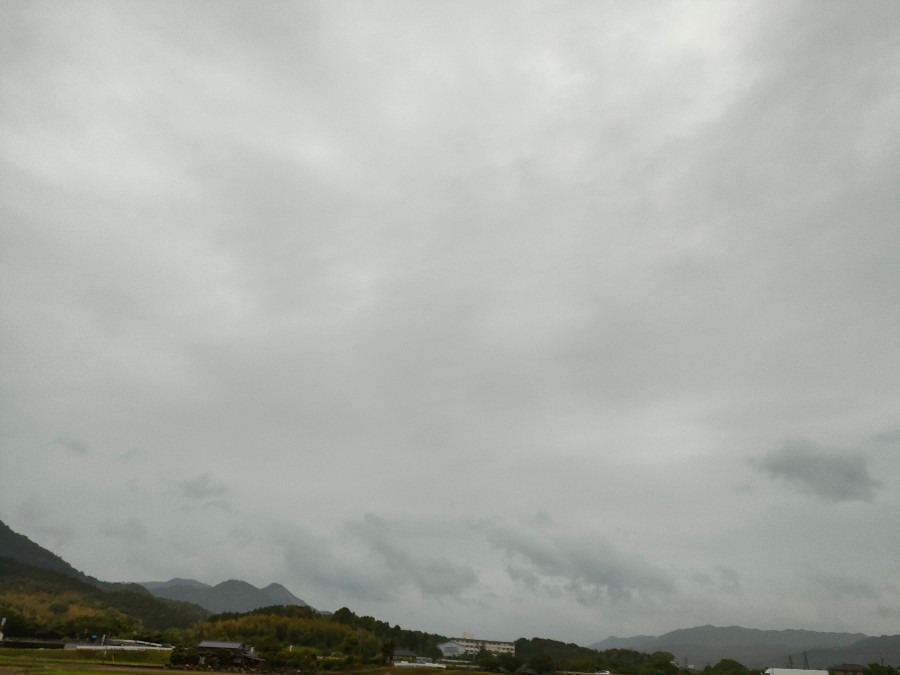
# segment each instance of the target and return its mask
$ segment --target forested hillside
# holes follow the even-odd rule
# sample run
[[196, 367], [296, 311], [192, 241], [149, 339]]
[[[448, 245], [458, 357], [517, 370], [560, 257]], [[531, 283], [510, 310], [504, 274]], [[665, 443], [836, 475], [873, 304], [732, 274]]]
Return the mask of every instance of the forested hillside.
[[396, 649], [407, 649], [423, 656], [441, 657], [437, 645], [447, 639], [443, 636], [403, 629], [367, 616], [358, 616], [345, 607], [327, 617], [308, 607], [296, 606], [274, 606], [245, 613], [229, 613], [214, 615], [183, 632], [182, 644], [186, 646], [173, 654], [173, 661], [190, 663], [196, 660], [196, 654], [189, 646], [201, 640], [234, 641], [252, 645], [255, 650], [270, 666], [304, 668], [315, 664], [317, 668], [340, 669], [356, 664], [386, 662]]
[[209, 614], [198, 606], [155, 598], [145, 589], [131, 585], [108, 584], [103, 588], [71, 576], [26, 564], [8, 557], [0, 556], [0, 612], [8, 618], [4, 632], [11, 637], [78, 638], [93, 634], [128, 635], [150, 631], [156, 632], [172, 628], [187, 628]]
[[77, 570], [59, 556], [51, 552], [32, 541], [27, 537], [12, 530], [4, 522], [0, 521], [0, 555], [31, 565], [85, 581], [91, 581], [90, 577]]
[[673, 662], [674, 656], [667, 652], [644, 653], [628, 649], [611, 649], [600, 652], [590, 648], [548, 639], [538, 638], [526, 639], [522, 638], [515, 642], [516, 654], [531, 670], [539, 671], [560, 670], [583, 672], [608, 671], [624, 675], [675, 675], [679, 669]]

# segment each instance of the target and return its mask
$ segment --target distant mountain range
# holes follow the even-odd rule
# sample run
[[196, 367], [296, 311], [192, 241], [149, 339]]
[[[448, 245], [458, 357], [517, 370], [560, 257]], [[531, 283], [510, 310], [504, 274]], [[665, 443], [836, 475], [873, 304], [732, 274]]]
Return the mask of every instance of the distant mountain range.
[[102, 581], [77, 570], [62, 558], [13, 530], [0, 520], [0, 556], [31, 566], [45, 570], [108, 590], [136, 590], [142, 593], [148, 592], [158, 598], [194, 604], [212, 613], [233, 612], [245, 612], [262, 607], [276, 605], [293, 605], [308, 606], [308, 604], [295, 596], [281, 584], [273, 583], [260, 590], [245, 581], [231, 580], [213, 586], [191, 579], [175, 578], [166, 582], [154, 582], [122, 584]]
[[[244, 612], [272, 605], [309, 605], [276, 582], [260, 589], [244, 581], [230, 580], [214, 586], [192, 579], [174, 578], [168, 581], [125, 584], [104, 582], [77, 570], [60, 557], [12, 530], [0, 520], [0, 604], [23, 615], [40, 606], [49, 606], [65, 594], [69, 599], [66, 604], [78, 605], [71, 611], [83, 612], [85, 607], [96, 613], [111, 609], [139, 618], [150, 629], [187, 626], [203, 618], [207, 613]], [[796, 668], [826, 669], [840, 663], [869, 664], [873, 663], [900, 664], [900, 635], [870, 637], [860, 633], [834, 633], [797, 630], [777, 631], [707, 625], [673, 631], [660, 636], [610, 637], [589, 647], [594, 650], [629, 649], [647, 653], [658, 651], [671, 652], [678, 661], [700, 668], [718, 663], [721, 659], [733, 659], [751, 668], [786, 667], [791, 660]], [[19, 591], [24, 588], [29, 589], [31, 603], [25, 612], [14, 603], [30, 603]], [[11, 618], [8, 627], [15, 624], [15, 618]]]
[[295, 596], [281, 584], [273, 583], [261, 589], [241, 580], [229, 580], [213, 586], [193, 579], [175, 578], [165, 582], [144, 582], [140, 584], [157, 597], [173, 600], [194, 603], [214, 613], [233, 612], [246, 612], [262, 607], [277, 605], [290, 605], [309, 606], [306, 602]]
[[706, 625], [698, 627], [673, 631], [660, 636], [638, 636], [627, 638], [610, 637], [589, 647], [601, 651], [615, 648], [636, 650], [643, 652], [665, 651], [673, 654], [680, 664], [686, 663], [701, 668], [727, 658], [735, 660], [750, 668], [787, 667], [790, 660], [795, 668], [803, 668], [806, 661], [811, 669], [825, 669], [839, 663], [900, 663], [900, 635], [876, 637], [869, 637], [861, 633], [836, 633], [799, 630], [762, 630], [737, 627], [718, 627]]
[[35, 636], [49, 638], [58, 637], [57, 627], [87, 619], [105, 628], [120, 624], [127, 617], [151, 631], [169, 628], [185, 628], [208, 616], [209, 612], [197, 605], [157, 598], [140, 585], [104, 582], [77, 570], [61, 558], [0, 522], [0, 607], [8, 621], [4, 632], [10, 637]]

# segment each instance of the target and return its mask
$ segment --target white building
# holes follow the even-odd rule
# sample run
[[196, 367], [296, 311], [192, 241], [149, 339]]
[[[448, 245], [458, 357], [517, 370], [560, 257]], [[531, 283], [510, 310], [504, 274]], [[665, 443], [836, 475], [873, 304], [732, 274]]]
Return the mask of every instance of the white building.
[[490, 641], [476, 639], [472, 634], [463, 634], [463, 637], [457, 638], [453, 638], [452, 642], [459, 644], [464, 648], [466, 654], [475, 655], [483, 649], [488, 652], [495, 654], [508, 654], [515, 655], [515, 644], [512, 642]]
[[449, 641], [439, 644], [438, 647], [442, 653], [443, 657], [448, 658], [452, 658], [466, 654], [466, 650], [464, 646], [457, 642], [453, 641]]

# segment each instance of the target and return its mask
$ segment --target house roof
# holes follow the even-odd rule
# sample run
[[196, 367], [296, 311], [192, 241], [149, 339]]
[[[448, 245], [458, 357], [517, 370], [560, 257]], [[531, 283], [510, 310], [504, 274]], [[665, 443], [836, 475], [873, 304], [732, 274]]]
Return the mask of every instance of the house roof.
[[221, 649], [244, 650], [244, 644], [239, 642], [204, 641], [201, 641], [197, 647], [200, 648]]

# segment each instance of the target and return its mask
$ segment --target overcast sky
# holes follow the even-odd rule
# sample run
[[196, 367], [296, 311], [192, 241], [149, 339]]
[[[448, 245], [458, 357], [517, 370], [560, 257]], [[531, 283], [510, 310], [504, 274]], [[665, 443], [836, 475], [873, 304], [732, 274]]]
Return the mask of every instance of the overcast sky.
[[259, 586], [278, 581], [318, 609], [350, 608], [406, 628], [503, 640], [537, 636], [588, 644], [612, 635], [654, 634], [704, 624], [896, 634], [900, 617], [900, 2], [885, 1], [624, 2], [212, 2], [7, 2], [0, 3], [0, 319], [0, 519], [92, 576], [114, 581], [242, 579]]

